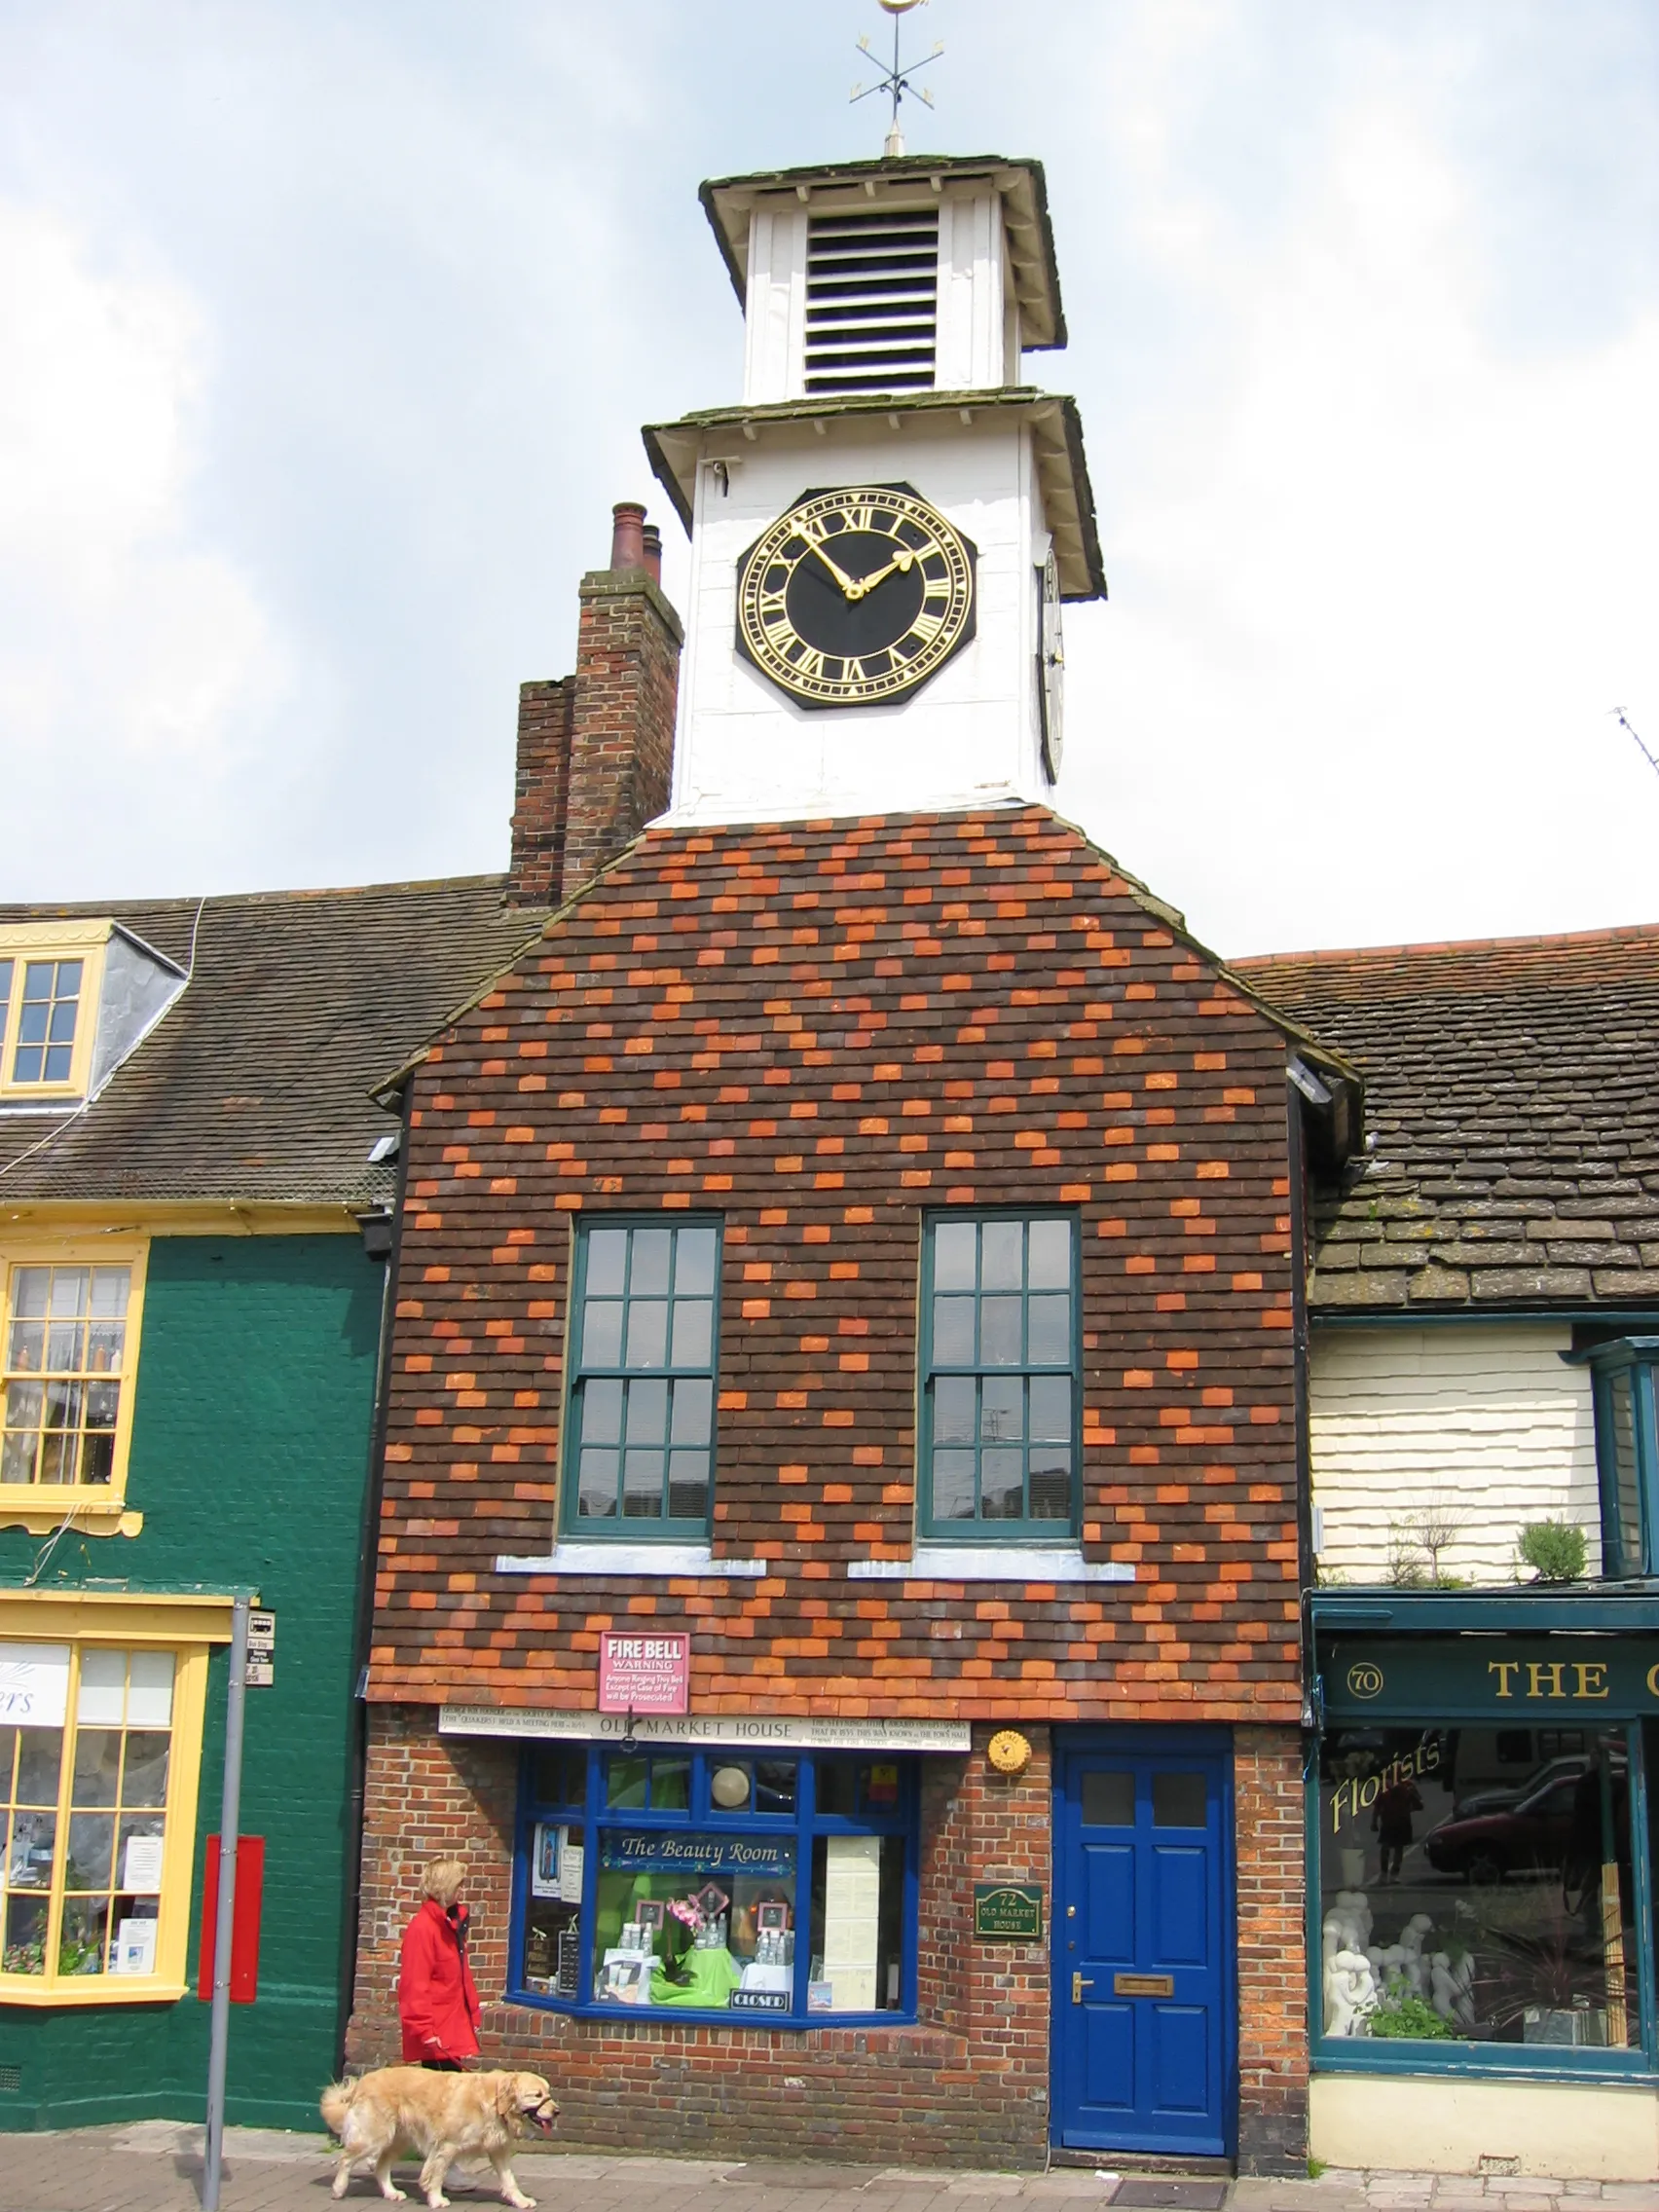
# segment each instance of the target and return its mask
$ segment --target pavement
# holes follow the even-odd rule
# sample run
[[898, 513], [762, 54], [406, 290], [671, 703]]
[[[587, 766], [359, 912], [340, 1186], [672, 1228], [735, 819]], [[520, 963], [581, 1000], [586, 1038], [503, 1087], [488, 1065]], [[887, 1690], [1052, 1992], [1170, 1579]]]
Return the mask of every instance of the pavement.
[[[1317, 2180], [1220, 2180], [1060, 2167], [1045, 2174], [933, 2168], [527, 2152], [514, 2161], [520, 2185], [547, 2212], [1088, 2212], [1114, 2204], [1123, 2212], [1588, 2212], [1592, 2205], [1659, 2212], [1659, 2184], [1613, 2184], [1515, 2176], [1459, 2177], [1326, 2170]], [[107, 2128], [6, 2136], [0, 2163], [0, 2212], [198, 2212], [203, 2173], [201, 2127], [158, 2121]], [[332, 2146], [326, 2138], [249, 2129], [227, 2131], [221, 2212], [331, 2212]], [[472, 2177], [453, 2170], [448, 2188], [459, 2212], [501, 2202], [488, 2167]], [[366, 2207], [381, 2202], [371, 2176], [354, 2178], [344, 2202]], [[398, 2185], [414, 2192], [414, 2168], [398, 2168]]]

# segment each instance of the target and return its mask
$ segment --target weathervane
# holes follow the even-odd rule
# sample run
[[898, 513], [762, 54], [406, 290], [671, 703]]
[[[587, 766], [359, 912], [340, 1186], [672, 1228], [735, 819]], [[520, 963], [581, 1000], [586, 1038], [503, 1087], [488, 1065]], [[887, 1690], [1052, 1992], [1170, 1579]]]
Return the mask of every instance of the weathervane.
[[[905, 150], [900, 124], [900, 105], [905, 92], [933, 107], [932, 92], [910, 82], [910, 73], [927, 66], [943, 52], [943, 42], [936, 42], [931, 54], [917, 61], [902, 65], [900, 55], [900, 18], [927, 0], [878, 0], [878, 4], [894, 18], [893, 63], [871, 86], [855, 85], [850, 97], [854, 103], [872, 93], [888, 92], [892, 103], [890, 124], [882, 155], [888, 159], [902, 157]], [[875, 59], [867, 35], [859, 37], [858, 49], [871, 59]]]

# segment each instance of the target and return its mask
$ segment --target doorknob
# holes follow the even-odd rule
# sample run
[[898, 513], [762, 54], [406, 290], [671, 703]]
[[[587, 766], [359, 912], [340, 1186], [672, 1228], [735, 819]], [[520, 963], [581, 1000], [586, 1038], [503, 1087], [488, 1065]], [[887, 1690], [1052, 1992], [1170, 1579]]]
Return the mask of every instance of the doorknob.
[[1083, 1992], [1085, 1988], [1093, 1986], [1092, 1978], [1084, 1976], [1081, 1972], [1074, 1971], [1072, 1977], [1072, 2002], [1076, 2005], [1083, 2004]]

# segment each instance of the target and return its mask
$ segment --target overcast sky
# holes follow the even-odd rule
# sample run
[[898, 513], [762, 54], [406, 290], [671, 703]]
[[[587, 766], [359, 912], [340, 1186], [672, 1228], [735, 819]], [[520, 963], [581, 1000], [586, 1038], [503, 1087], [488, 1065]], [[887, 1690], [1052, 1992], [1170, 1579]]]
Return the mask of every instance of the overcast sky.
[[[695, 197], [702, 176], [880, 151], [878, 102], [848, 107], [856, 35], [888, 19], [857, 0], [0, 0], [0, 893], [41, 899], [357, 882], [487, 870], [504, 863], [517, 682], [570, 668], [579, 571], [604, 563], [612, 499], [644, 496], [668, 527], [670, 591], [684, 578], [683, 541], [643, 461], [639, 424], [739, 396], [740, 315]], [[934, 113], [907, 118], [912, 150], [1036, 155], [1046, 163], [1072, 344], [1028, 365], [1082, 404], [1111, 603], [1069, 610], [1066, 812], [1226, 951], [1560, 930], [1659, 919], [1659, 780], [1608, 711], [1621, 706], [1659, 755], [1659, 8], [1643, 0], [934, 0], [907, 19], [910, 45], [945, 40]]]

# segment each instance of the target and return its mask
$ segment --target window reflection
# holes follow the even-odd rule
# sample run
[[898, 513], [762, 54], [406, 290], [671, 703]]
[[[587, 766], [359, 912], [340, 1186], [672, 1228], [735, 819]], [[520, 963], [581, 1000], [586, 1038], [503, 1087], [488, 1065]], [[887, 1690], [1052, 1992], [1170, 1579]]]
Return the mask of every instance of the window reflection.
[[1633, 2047], [1640, 2044], [1639, 1977], [1630, 1844], [1630, 1755], [1624, 1729], [1583, 1735], [1580, 1750], [1557, 1751], [1520, 1772], [1500, 1731], [1447, 1723], [1340, 1731], [1323, 1740], [1319, 1789], [1322, 2027], [1331, 2037]]

